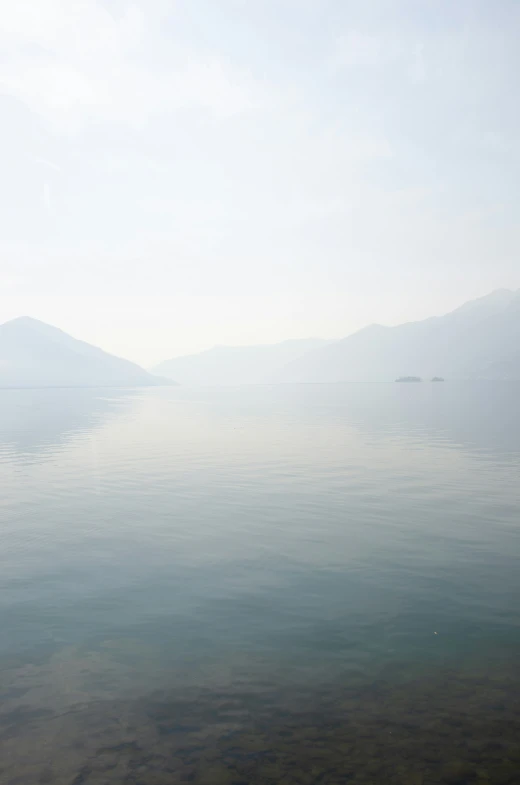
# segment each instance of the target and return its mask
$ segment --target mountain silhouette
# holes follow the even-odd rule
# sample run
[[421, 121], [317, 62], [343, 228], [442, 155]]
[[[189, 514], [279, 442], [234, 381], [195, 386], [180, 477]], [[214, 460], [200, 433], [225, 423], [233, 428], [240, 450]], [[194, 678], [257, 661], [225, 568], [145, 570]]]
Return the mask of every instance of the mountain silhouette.
[[57, 328], [30, 317], [19, 317], [0, 325], [0, 387], [39, 387], [154, 386], [169, 382], [154, 376], [139, 366], [127, 360], [110, 355], [99, 348], [74, 338]]
[[389, 381], [401, 376], [416, 375], [426, 379], [439, 375], [446, 378], [486, 378], [491, 379], [520, 378], [520, 292], [499, 289], [486, 296], [466, 303], [446, 315], [390, 327], [371, 325], [345, 338], [309, 352], [287, 364], [276, 377], [278, 382], [291, 382]]
[[326, 341], [319, 339], [303, 339], [301, 340], [290, 340], [275, 344], [244, 346], [216, 346], [201, 353], [177, 357], [163, 362], [153, 368], [152, 372], [175, 379], [179, 383], [185, 385], [234, 385], [270, 383], [286, 364], [301, 356], [307, 351], [326, 345]]

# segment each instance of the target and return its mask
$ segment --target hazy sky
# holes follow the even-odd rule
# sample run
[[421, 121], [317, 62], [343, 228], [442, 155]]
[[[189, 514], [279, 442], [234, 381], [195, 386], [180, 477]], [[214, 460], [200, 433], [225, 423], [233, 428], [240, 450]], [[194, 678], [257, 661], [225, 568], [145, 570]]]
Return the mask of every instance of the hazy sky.
[[259, 343], [305, 336], [341, 337], [370, 322], [394, 323], [442, 312], [500, 286], [520, 288], [519, 145], [520, 2], [511, 0], [134, 0], [0, 0], [1, 321], [24, 314], [40, 318], [113, 352], [145, 364], [219, 343]]

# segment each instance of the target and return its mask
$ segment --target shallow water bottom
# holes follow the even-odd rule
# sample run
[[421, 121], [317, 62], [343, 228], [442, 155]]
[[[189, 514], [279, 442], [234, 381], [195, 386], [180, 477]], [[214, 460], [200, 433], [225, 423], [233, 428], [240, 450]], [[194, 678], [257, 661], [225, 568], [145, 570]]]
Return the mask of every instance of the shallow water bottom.
[[376, 679], [357, 678], [348, 672], [310, 681], [302, 670], [275, 672], [266, 662], [247, 660], [192, 667], [171, 674], [170, 686], [165, 688], [165, 666], [157, 666], [155, 690], [149, 691], [154, 678], [149, 672], [147, 690], [130, 664], [125, 667], [118, 643], [92, 650], [67, 649], [41, 663], [3, 669], [1, 677], [0, 746], [0, 781], [5, 785], [28, 783], [55, 783], [59, 785], [163, 785], [185, 782], [213, 785], [275, 785], [359, 783], [421, 785], [437, 783], [499, 785], [520, 783], [520, 724], [518, 694], [520, 668], [513, 657], [466, 662], [463, 667], [442, 666], [414, 672], [405, 665], [381, 671]]

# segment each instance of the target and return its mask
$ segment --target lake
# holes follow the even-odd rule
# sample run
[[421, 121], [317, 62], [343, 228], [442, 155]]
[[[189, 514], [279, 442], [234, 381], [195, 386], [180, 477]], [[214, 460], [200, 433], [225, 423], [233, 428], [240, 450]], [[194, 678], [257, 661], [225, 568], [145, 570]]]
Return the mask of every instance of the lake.
[[442, 384], [298, 385], [210, 389], [78, 390], [0, 390], [0, 781], [5, 785], [24, 783], [164, 785], [181, 782], [232, 785], [294, 783], [499, 784], [520, 783], [520, 569], [520, 383], [446, 383]]

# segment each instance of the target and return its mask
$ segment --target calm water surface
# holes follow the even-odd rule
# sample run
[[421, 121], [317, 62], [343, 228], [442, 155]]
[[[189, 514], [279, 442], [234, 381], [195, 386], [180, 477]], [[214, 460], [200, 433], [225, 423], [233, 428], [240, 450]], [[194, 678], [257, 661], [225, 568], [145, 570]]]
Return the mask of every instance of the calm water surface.
[[0, 782], [80, 784], [255, 783], [477, 783], [484, 785], [519, 783], [520, 521], [520, 384], [446, 384], [430, 385], [312, 385], [218, 389], [82, 390], [0, 390]]

